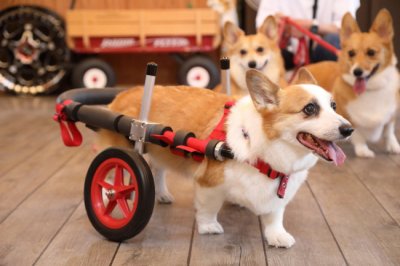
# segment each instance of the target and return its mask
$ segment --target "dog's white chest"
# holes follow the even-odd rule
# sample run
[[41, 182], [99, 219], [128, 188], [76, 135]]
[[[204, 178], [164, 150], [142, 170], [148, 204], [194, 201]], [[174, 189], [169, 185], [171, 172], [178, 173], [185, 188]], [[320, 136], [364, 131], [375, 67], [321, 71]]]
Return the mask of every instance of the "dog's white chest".
[[237, 164], [230, 164], [225, 173], [226, 180], [225, 185], [227, 196], [227, 200], [245, 207], [249, 209], [257, 215], [264, 214], [285, 207], [295, 194], [300, 186], [306, 178], [308, 173], [306, 170], [289, 176], [289, 180], [286, 189], [284, 198], [280, 198], [277, 196], [277, 192], [280, 181], [279, 179], [270, 179], [265, 175], [259, 173], [257, 169], [245, 169]]
[[397, 71], [394, 67], [389, 67], [375, 77], [371, 78], [367, 85], [367, 91], [348, 104], [346, 108], [349, 115], [352, 121], [356, 126], [371, 129], [383, 126], [388, 122], [396, 110], [397, 104], [397, 96], [399, 84], [399, 79]]

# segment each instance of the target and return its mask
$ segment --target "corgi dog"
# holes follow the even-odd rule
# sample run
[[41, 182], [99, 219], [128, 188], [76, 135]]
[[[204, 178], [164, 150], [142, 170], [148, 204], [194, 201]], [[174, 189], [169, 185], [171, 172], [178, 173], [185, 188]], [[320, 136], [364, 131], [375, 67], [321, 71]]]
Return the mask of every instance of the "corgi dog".
[[229, 21], [233, 23], [235, 25], [239, 25], [237, 10], [236, 5], [236, 0], [207, 0], [207, 6], [216, 11], [217, 11], [220, 16], [221, 29], [225, 24], [225, 23]]
[[[232, 23], [228, 22], [224, 25], [223, 38], [224, 38], [223, 45], [224, 54], [230, 59], [230, 66], [231, 86], [232, 96], [236, 99], [248, 95], [248, 90], [246, 84], [246, 72], [250, 69], [256, 69], [262, 72], [272, 81], [283, 87], [287, 86], [284, 78], [285, 72], [283, 60], [278, 43], [278, 26], [276, 20], [273, 16], [268, 16], [262, 25], [258, 30], [257, 34], [251, 35], [245, 35], [243, 31]], [[224, 92], [221, 85], [214, 89], [219, 92]]]
[[349, 120], [355, 126], [355, 131], [351, 139], [356, 155], [360, 157], [375, 157], [374, 152], [368, 148], [367, 142], [376, 142], [383, 136], [387, 152], [400, 154], [400, 146], [395, 134], [395, 117], [399, 104], [399, 90], [400, 84], [398, 71], [396, 67], [397, 61], [393, 47], [393, 38], [394, 34], [392, 18], [388, 10], [382, 9], [377, 15], [369, 31], [364, 33], [360, 29], [354, 18], [348, 13], [343, 17], [340, 35], [342, 49], [337, 63], [333, 62], [324, 62], [307, 67], [315, 76], [319, 84], [331, 84], [328, 88], [332, 93], [337, 104], [338, 112]]
[[[310, 168], [314, 166], [319, 157], [338, 165], [344, 163], [345, 155], [335, 142], [349, 137], [353, 129], [348, 121], [335, 112], [335, 105], [329, 92], [317, 86], [312, 76], [304, 69], [300, 70], [296, 82], [285, 89], [281, 89], [261, 72], [255, 69], [247, 71], [246, 80], [250, 95], [239, 100], [231, 107], [225, 122], [226, 142], [234, 155], [234, 159], [221, 161], [206, 159], [199, 163], [187, 158], [183, 158], [172, 154], [169, 149], [150, 144], [146, 146], [147, 156], [156, 172], [155, 181], [165, 187], [164, 173], [166, 169], [195, 177], [195, 201], [197, 228], [200, 234], [223, 234], [223, 228], [216, 219], [224, 200], [246, 207], [258, 215], [262, 215], [265, 220], [264, 234], [269, 245], [288, 248], [294, 244], [296, 240], [283, 227], [283, 216], [285, 207], [305, 180]], [[199, 139], [206, 139], [221, 119], [225, 103], [233, 99], [226, 95], [208, 90], [179, 86], [155, 86], [149, 120], [171, 126], [174, 130], [183, 129], [193, 132]], [[109, 106], [112, 111], [138, 118], [143, 91], [140, 87], [120, 93]], [[103, 130], [99, 133], [102, 145], [130, 145], [126, 138], [111, 132]], [[270, 168], [285, 175], [287, 183], [282, 187], [283, 175], [273, 180], [255, 166], [261, 161], [269, 164]], [[277, 190], [284, 188], [284, 198], [278, 197]]]

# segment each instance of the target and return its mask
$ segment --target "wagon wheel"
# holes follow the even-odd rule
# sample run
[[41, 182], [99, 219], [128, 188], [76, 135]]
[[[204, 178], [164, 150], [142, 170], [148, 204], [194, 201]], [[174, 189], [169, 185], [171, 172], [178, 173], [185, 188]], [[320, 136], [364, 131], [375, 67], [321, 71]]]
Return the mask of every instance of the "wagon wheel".
[[183, 62], [179, 70], [179, 76], [178, 74], [179, 83], [182, 84], [191, 86], [196, 87], [213, 89], [220, 81], [220, 75], [219, 70], [215, 64], [211, 59], [206, 56], [202, 55], [197, 55], [190, 57]]
[[90, 58], [82, 61], [73, 69], [72, 74], [72, 83], [75, 88], [90, 88], [88, 89], [96, 88], [100, 88], [111, 87], [115, 85], [116, 81], [116, 76], [114, 71], [110, 65], [106, 62], [100, 59], [96, 58]]
[[152, 214], [154, 203], [155, 194], [154, 183], [150, 168], [141, 156], [135, 152], [129, 150], [114, 148], [109, 148], [98, 155], [91, 164], [86, 177], [84, 191], [85, 206], [89, 219], [96, 230], [105, 237], [110, 240], [119, 242], [130, 238], [141, 232], [147, 224]]
[[0, 15], [0, 86], [9, 91], [13, 91], [19, 94], [28, 94], [49, 93], [56, 89], [59, 82], [66, 74], [67, 63], [69, 62], [70, 54], [65, 42], [65, 33], [63, 20], [56, 14], [44, 8], [33, 6], [17, 6], [3, 10]]

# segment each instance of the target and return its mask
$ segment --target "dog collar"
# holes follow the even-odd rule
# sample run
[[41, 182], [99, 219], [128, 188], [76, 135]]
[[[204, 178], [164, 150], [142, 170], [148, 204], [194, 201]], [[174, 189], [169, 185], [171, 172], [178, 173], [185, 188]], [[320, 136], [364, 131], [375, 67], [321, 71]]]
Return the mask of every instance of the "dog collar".
[[[256, 163], [249, 164], [260, 171], [259, 172], [265, 175], [271, 179], [275, 179], [280, 178], [280, 181], [277, 192], [277, 196], [280, 198], [284, 198], [285, 193], [289, 178], [289, 176], [283, 173], [279, 172], [275, 170], [267, 163], [260, 159], [258, 159]], [[230, 112], [230, 108], [235, 104], [234, 100], [229, 102], [225, 103], [224, 112], [219, 122], [207, 139], [214, 139], [222, 141], [226, 141], [226, 135], [225, 124], [227, 117]]]

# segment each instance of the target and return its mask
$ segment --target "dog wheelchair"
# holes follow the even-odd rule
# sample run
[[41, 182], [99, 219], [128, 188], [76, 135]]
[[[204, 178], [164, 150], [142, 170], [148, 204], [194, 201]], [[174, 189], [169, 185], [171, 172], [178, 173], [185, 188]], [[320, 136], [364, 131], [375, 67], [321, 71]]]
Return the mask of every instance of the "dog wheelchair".
[[[57, 98], [56, 113], [53, 118], [59, 123], [63, 141], [66, 146], [79, 146], [82, 142], [82, 136], [74, 123], [81, 122], [91, 129], [106, 129], [121, 134], [134, 143], [134, 148], [130, 149], [111, 147], [98, 154], [91, 164], [87, 172], [84, 187], [84, 201], [88, 217], [93, 226], [98, 232], [111, 241], [122, 241], [133, 237], [142, 231], [149, 221], [152, 214], [155, 200], [155, 190], [153, 176], [149, 166], [143, 157], [145, 150], [145, 144], [149, 143], [169, 148], [173, 154], [201, 162], [205, 157], [215, 160], [233, 159], [233, 153], [222, 138], [218, 138], [218, 132], [223, 130], [224, 119], [222, 120], [214, 131], [216, 137], [203, 140], [196, 138], [194, 133], [181, 130], [174, 132], [171, 127], [157, 123], [147, 121], [151, 104], [151, 99], [157, 71], [157, 65], [151, 62], [147, 66], [144, 90], [139, 118], [134, 118], [113, 112], [100, 106], [111, 103], [115, 96], [124, 89], [108, 88], [92, 90], [78, 89], [67, 91]], [[229, 59], [223, 58], [221, 62], [221, 72], [223, 85], [229, 94]]]

